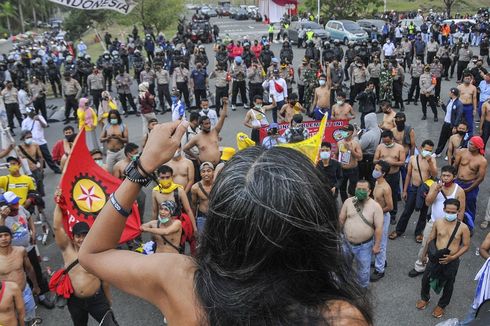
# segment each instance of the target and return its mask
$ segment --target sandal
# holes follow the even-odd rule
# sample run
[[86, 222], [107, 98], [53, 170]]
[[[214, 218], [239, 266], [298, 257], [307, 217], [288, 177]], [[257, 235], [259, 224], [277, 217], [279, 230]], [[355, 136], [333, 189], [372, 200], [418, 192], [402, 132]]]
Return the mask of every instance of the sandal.
[[416, 243], [422, 243], [423, 241], [423, 235], [417, 235], [415, 239]]
[[399, 238], [399, 234], [395, 231], [394, 231], [390, 233], [388, 237], [389, 237], [390, 240], [393, 240], [397, 238], [398, 236]]
[[444, 309], [438, 306], [436, 306], [432, 313], [432, 316], [436, 318], [441, 318], [444, 314]]
[[416, 304], [416, 308], [420, 310], [425, 310], [428, 305], [430, 301], [428, 300], [429, 301], [422, 300], [418, 300]]
[[480, 224], [480, 228], [482, 229], [486, 229], [488, 226], [489, 222], [485, 220], [486, 221], [484, 221]]

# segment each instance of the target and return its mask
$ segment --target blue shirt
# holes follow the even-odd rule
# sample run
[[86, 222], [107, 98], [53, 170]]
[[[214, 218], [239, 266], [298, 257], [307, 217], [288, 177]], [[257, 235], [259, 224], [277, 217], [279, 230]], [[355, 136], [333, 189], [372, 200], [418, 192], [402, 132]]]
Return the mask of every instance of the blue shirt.
[[194, 85], [194, 89], [203, 90], [207, 89], [206, 88], [206, 82], [207, 74], [205, 70], [200, 70], [194, 69], [191, 73], [191, 78], [193, 79]]
[[490, 83], [488, 83], [484, 80], [482, 80], [479, 85], [480, 93], [480, 102], [483, 102], [490, 98]]

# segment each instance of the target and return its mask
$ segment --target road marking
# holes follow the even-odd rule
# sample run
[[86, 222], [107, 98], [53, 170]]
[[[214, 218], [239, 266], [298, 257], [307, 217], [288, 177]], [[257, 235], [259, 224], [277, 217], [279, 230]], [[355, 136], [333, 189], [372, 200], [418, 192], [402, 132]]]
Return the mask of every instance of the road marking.
[[255, 29], [255, 27], [249, 25], [248, 28], [251, 29]]

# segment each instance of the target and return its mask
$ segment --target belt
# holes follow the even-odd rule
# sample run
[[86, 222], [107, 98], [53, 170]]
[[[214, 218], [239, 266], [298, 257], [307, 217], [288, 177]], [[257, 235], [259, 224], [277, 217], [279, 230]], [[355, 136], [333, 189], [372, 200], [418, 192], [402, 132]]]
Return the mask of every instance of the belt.
[[360, 243], [353, 243], [349, 241], [350, 245], [353, 246], [360, 246], [364, 244], [366, 244], [372, 241], [373, 238], [369, 238], [369, 239]]

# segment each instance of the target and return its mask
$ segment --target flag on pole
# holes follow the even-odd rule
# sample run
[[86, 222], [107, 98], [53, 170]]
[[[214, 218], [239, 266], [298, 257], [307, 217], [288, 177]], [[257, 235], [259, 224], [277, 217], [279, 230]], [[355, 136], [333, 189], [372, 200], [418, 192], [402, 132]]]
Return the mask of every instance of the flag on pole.
[[[121, 183], [121, 180], [113, 176], [94, 162], [86, 145], [86, 135], [83, 129], [77, 137], [73, 145], [64, 173], [60, 182], [61, 193], [62, 195], [59, 204], [63, 214], [63, 223], [67, 234], [71, 235], [73, 225], [78, 222], [85, 222], [91, 226], [108, 200], [110, 194], [114, 192]], [[124, 243], [133, 239], [140, 235], [140, 228], [141, 222], [137, 202], [133, 204], [131, 215], [127, 218], [126, 225], [120, 239], [120, 243]]]
[[321, 120], [319, 129], [317, 133], [311, 137], [305, 140], [299, 142], [293, 143], [280, 144], [277, 146], [291, 148], [297, 150], [301, 152], [305, 155], [315, 164], [317, 162], [320, 149], [326, 126], [326, 123], [328, 119], [328, 114], [325, 114]]
[[67, 6], [76, 9], [88, 10], [107, 9], [116, 11], [123, 14], [127, 14], [133, 10], [137, 3], [133, 0], [49, 0], [52, 2], [61, 5]]

